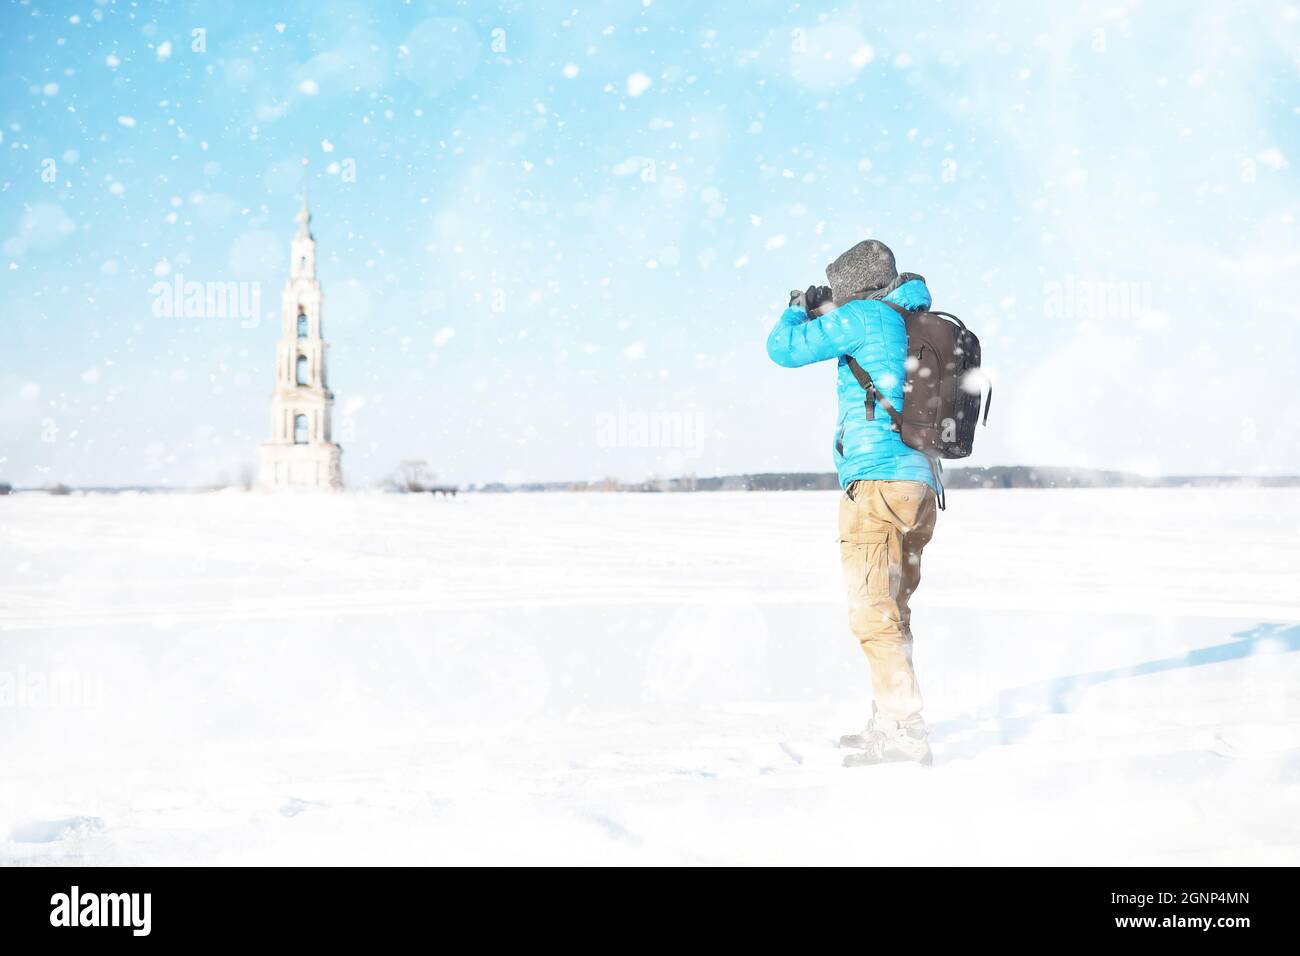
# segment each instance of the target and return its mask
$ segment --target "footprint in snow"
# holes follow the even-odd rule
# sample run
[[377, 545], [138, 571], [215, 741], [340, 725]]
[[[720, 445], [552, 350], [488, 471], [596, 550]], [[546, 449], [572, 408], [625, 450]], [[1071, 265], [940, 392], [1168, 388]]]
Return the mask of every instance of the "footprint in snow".
[[8, 839], [16, 843], [52, 843], [57, 842], [71, 835], [101, 830], [105, 827], [102, 818], [87, 816], [78, 816], [51, 820], [39, 820], [22, 823], [14, 827]]
[[323, 808], [325, 804], [314, 801], [303, 800], [292, 796], [287, 802], [280, 807], [278, 812], [285, 817], [293, 817], [310, 809], [315, 808]]

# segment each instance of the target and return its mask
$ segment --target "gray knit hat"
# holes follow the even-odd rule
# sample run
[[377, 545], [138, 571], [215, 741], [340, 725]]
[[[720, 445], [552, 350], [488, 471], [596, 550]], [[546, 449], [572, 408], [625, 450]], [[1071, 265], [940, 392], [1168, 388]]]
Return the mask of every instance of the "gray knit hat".
[[899, 278], [893, 253], [884, 243], [877, 240], [864, 240], [842, 254], [825, 269], [836, 305], [889, 286]]

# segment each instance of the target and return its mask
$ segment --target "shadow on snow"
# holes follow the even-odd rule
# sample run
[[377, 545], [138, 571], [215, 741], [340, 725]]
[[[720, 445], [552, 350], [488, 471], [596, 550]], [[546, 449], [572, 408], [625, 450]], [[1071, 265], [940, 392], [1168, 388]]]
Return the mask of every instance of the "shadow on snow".
[[[991, 746], [1012, 744], [1025, 739], [1039, 719], [1050, 715], [1071, 713], [1088, 689], [1104, 683], [1174, 670], [1192, 668], [1246, 658], [1255, 654], [1277, 654], [1300, 651], [1300, 625], [1289, 623], [1263, 623], [1232, 635], [1232, 641], [1193, 650], [1183, 655], [1147, 661], [1130, 666], [1064, 676], [1002, 691], [993, 707], [983, 707], [950, 720], [941, 721], [931, 726], [931, 740], [944, 745], [944, 755], [949, 759], [969, 759]], [[979, 724], [993, 722], [996, 726], [982, 729]]]

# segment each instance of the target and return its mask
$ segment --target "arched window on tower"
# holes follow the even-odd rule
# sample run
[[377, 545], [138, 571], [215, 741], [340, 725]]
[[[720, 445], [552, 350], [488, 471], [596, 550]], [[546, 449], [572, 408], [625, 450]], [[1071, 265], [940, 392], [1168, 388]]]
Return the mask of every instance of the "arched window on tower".
[[308, 337], [308, 318], [301, 306], [300, 306], [297, 318], [297, 338], [304, 339]]
[[296, 361], [296, 383], [299, 385], [311, 385], [308, 358], [304, 355], [299, 355]]
[[296, 414], [294, 420], [294, 444], [307, 444], [309, 439], [309, 430], [308, 417], [304, 414]]

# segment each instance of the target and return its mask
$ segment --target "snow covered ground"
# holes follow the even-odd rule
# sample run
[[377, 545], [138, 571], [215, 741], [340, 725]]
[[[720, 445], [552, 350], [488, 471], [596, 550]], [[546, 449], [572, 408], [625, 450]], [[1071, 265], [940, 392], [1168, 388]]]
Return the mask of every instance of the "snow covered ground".
[[1300, 864], [1300, 490], [955, 491], [928, 552], [913, 621], [937, 764], [844, 770], [832, 741], [867, 717], [867, 668], [844, 622], [832, 493], [753, 494], [271, 497], [249, 494], [0, 498], [0, 863], [853, 863]]

